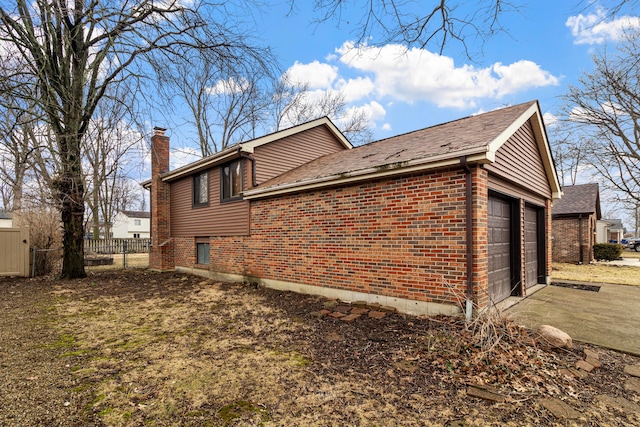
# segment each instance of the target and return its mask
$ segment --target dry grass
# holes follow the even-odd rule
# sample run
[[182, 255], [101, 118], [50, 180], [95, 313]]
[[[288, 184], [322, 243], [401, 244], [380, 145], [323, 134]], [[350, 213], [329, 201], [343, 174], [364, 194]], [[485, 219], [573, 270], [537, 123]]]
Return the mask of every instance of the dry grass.
[[[138, 253], [134, 254], [126, 254], [126, 268], [148, 268], [149, 264], [149, 253]], [[109, 265], [95, 266], [89, 266], [85, 269], [88, 271], [95, 271], [93, 272], [112, 270], [125, 268], [123, 254], [107, 255], [113, 258], [113, 264]]]
[[[579, 380], [559, 374], [559, 368], [571, 367], [583, 356], [580, 350], [546, 351], [526, 330], [490, 313], [470, 326], [455, 318], [411, 317], [393, 313], [376, 320], [365, 315], [351, 322], [316, 315], [333, 302], [319, 297], [275, 291], [242, 284], [223, 284], [176, 273], [163, 274], [133, 269], [114, 272], [102, 272], [77, 281], [55, 281], [45, 278], [4, 283], [6, 294], [0, 324], [3, 340], [1, 349], [4, 381], [0, 381], [0, 402], [11, 407], [0, 408], [0, 425], [131, 426], [324, 426], [347, 425], [385, 426], [476, 425], [488, 426], [563, 425], [538, 403], [539, 398], [557, 397], [568, 401], [584, 413], [575, 425], [639, 425], [638, 414], [620, 414], [592, 402], [602, 392], [630, 397], [632, 393], [619, 388], [624, 364], [636, 364], [638, 359], [599, 349], [605, 368]], [[466, 394], [469, 385], [496, 387], [506, 400], [498, 404], [478, 400]]]
[[[565, 263], [553, 263], [552, 280], [564, 280], [584, 282], [603, 283], [630, 285], [640, 286], [640, 268], [631, 266], [621, 266], [601, 264], [578, 265]], [[622, 255], [626, 257], [626, 253]]]

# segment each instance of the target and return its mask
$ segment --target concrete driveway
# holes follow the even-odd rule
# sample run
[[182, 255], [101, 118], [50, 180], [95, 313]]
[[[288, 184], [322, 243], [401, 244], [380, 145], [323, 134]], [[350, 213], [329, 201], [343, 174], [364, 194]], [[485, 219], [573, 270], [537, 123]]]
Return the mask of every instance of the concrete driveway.
[[543, 324], [549, 324], [566, 332], [575, 340], [593, 344], [640, 356], [640, 286], [617, 285], [593, 283], [585, 283], [585, 285], [600, 286], [599, 292], [555, 286], [547, 286], [513, 306], [505, 310], [505, 314], [519, 323], [534, 329]]

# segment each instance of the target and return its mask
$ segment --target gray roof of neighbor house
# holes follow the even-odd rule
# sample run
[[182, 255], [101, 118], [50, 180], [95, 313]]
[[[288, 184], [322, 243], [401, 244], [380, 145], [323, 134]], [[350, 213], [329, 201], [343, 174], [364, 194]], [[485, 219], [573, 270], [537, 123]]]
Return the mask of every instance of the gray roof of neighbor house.
[[122, 213], [130, 218], [150, 218], [150, 212], [140, 211], [122, 211]]
[[602, 219], [602, 221], [607, 222], [609, 225], [609, 229], [612, 230], [625, 230], [625, 228], [623, 224], [621, 219]]
[[488, 163], [495, 161], [495, 152], [525, 121], [533, 118], [534, 126], [540, 139], [544, 141], [541, 151], [554, 194], [559, 197], [560, 190], [538, 105], [536, 101], [525, 103], [457, 120], [374, 142], [360, 147], [331, 154], [321, 157], [263, 183], [255, 188], [244, 192], [245, 198], [249, 199], [274, 194], [321, 186], [372, 178], [384, 174], [403, 173], [449, 165], [460, 164], [460, 158], [466, 155], [469, 162]]
[[12, 219], [12, 215], [11, 212], [6, 211], [2, 210], [0, 210], [0, 219]]
[[561, 215], [566, 216], [584, 214], [591, 214], [596, 213], [597, 219], [601, 219], [599, 193], [599, 187], [597, 183], [586, 184], [562, 187], [563, 194], [563, 198], [553, 204], [552, 213], [555, 216]]

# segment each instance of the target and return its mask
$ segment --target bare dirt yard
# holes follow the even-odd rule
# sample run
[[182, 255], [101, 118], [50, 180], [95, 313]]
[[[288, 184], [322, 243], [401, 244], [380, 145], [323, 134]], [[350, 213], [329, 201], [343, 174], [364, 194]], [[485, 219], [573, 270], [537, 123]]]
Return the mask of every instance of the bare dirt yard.
[[[91, 273], [87, 279], [72, 281], [46, 279], [0, 279], [2, 299], [0, 322], [0, 426], [228, 426], [232, 425], [301, 426], [363, 425], [368, 426], [574, 425], [623, 426], [640, 425], [640, 416], [634, 409], [640, 399], [637, 391], [625, 386], [634, 378], [624, 373], [625, 367], [639, 365], [639, 359], [600, 348], [576, 344], [572, 350], [553, 350], [541, 343], [530, 331], [500, 319], [466, 325], [463, 319], [414, 317], [381, 311], [379, 307], [355, 307], [318, 297], [258, 288], [245, 284], [223, 284], [188, 275], [137, 270]], [[603, 366], [587, 374], [573, 368], [585, 356], [584, 349], [596, 352]], [[550, 410], [549, 401], [563, 401], [576, 411], [564, 415]], [[491, 401], [473, 396], [486, 389], [493, 392]], [[350, 311], [350, 322], [339, 316], [340, 311]], [[371, 312], [385, 313], [383, 318], [370, 317]]]

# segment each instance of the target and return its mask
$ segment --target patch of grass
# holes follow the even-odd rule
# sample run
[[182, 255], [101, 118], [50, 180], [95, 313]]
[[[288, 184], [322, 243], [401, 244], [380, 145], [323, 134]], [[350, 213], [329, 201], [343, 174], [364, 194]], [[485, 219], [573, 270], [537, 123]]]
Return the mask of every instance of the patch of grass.
[[600, 264], [593, 264], [579, 265], [563, 263], [553, 263], [552, 281], [564, 280], [586, 282], [619, 284], [640, 286], [640, 268], [631, 266], [620, 266]]
[[64, 333], [59, 335], [56, 341], [46, 346], [46, 347], [50, 348], [63, 349], [67, 349], [76, 346], [76, 338], [75, 334], [66, 334]]
[[218, 415], [224, 422], [226, 426], [232, 424], [239, 419], [247, 418], [253, 419], [256, 415], [262, 423], [263, 422], [269, 421], [269, 415], [268, 411], [255, 405], [250, 402], [244, 400], [240, 400], [224, 406], [218, 411]]

